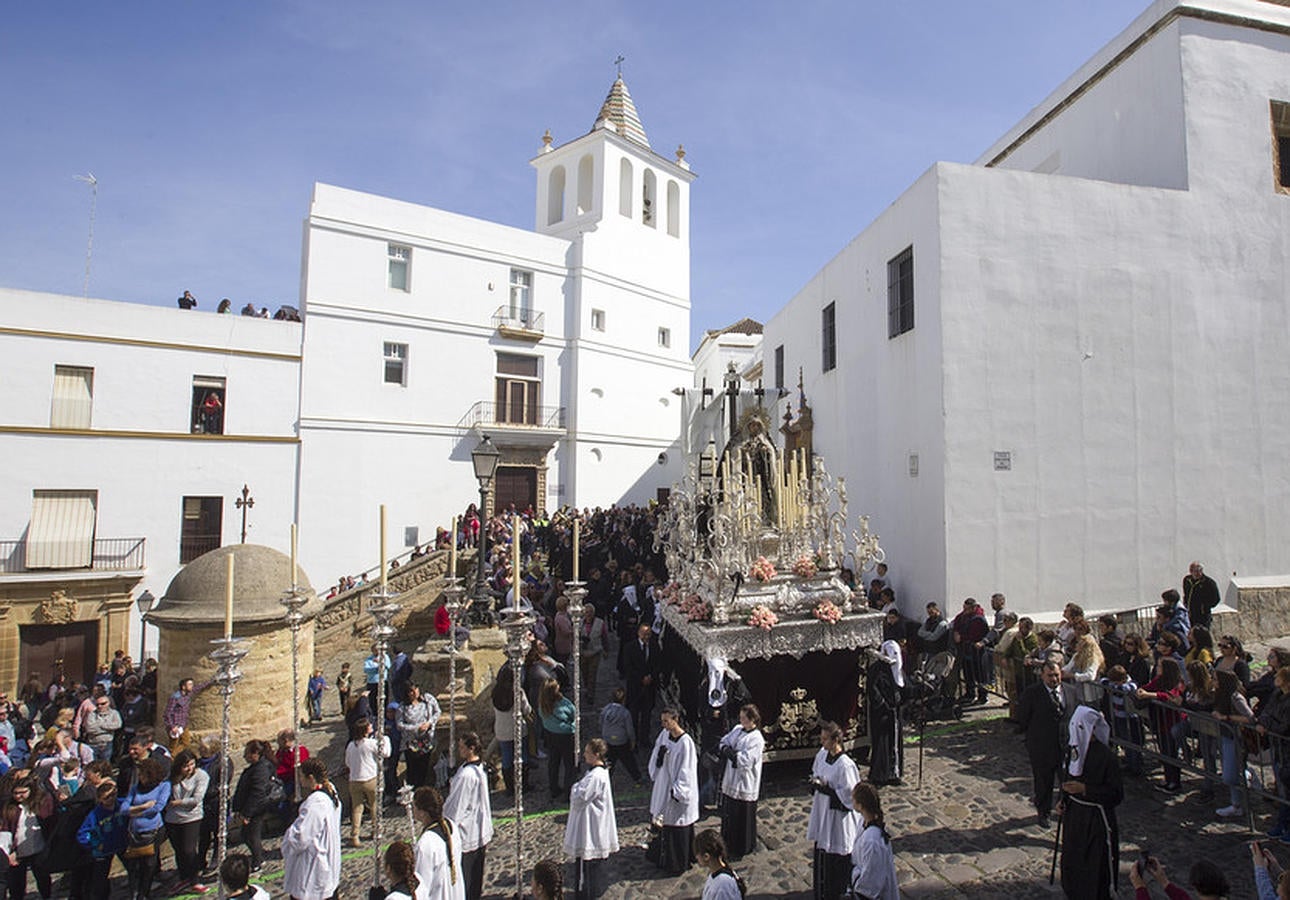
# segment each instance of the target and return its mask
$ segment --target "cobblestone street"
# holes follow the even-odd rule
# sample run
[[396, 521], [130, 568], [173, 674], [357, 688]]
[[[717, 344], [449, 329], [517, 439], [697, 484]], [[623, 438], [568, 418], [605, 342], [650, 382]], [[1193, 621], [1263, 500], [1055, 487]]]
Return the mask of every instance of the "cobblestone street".
[[[902, 896], [913, 898], [1061, 897], [1060, 885], [1048, 886], [1056, 831], [1038, 827], [1030, 802], [1030, 772], [1021, 738], [1015, 734], [997, 697], [988, 706], [970, 710], [962, 720], [928, 723], [920, 788], [916, 737], [907, 733], [905, 784], [883, 788], [881, 794], [896, 853]], [[1121, 891], [1129, 896], [1128, 868], [1146, 845], [1178, 882], [1196, 858], [1206, 857], [1223, 866], [1233, 884], [1233, 897], [1254, 896], [1246, 843], [1253, 836], [1239, 823], [1215, 818], [1213, 800], [1202, 798], [1200, 780], [1184, 780], [1184, 791], [1172, 796], [1155, 789], [1158, 779], [1125, 779], [1126, 800], [1119, 810], [1121, 834]], [[760, 847], [736, 866], [754, 897], [802, 898], [811, 896], [811, 848], [805, 837], [809, 805], [805, 782], [810, 764], [804, 760], [767, 764], [759, 813]], [[698, 898], [705, 875], [697, 866], [684, 876], [666, 877], [645, 860], [641, 845], [646, 833], [648, 792], [633, 788], [624, 772], [613, 779], [622, 850], [611, 859], [609, 898]], [[536, 790], [526, 793], [524, 831], [526, 872], [538, 858], [559, 858], [567, 809], [546, 809], [545, 765], [538, 765], [532, 774]], [[508, 800], [499, 792], [492, 794], [497, 832], [488, 854], [486, 897], [512, 897], [514, 892], [514, 822]], [[326, 721], [304, 731], [304, 742], [337, 769], [343, 745], [333, 696]], [[343, 898], [363, 898], [372, 877], [372, 850], [345, 850], [346, 877], [340, 893]], [[281, 865], [275, 839], [260, 883], [273, 892], [280, 888]], [[406, 838], [409, 824], [396, 804], [386, 809], [385, 833]], [[1256, 825], [1270, 828], [1271, 804], [1255, 801]], [[615, 673], [612, 664], [601, 667], [602, 686], [608, 687]], [[696, 827], [719, 827], [718, 816], [709, 813]], [[587, 714], [583, 723], [593, 737], [596, 717]], [[1263, 649], [1250, 648], [1259, 660]], [[337, 668], [329, 659], [326, 672]]]

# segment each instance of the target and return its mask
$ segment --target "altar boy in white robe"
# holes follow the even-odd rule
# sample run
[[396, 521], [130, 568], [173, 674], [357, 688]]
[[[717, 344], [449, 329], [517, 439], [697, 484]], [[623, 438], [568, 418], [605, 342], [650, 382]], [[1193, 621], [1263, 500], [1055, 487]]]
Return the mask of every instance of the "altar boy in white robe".
[[571, 789], [569, 812], [564, 840], [564, 854], [571, 859], [572, 878], [575, 900], [595, 900], [603, 895], [608, 888], [607, 858], [619, 849], [617, 826], [609, 773], [605, 765], [608, 749], [604, 739], [594, 738], [587, 743], [584, 753], [587, 772]]
[[857, 829], [857, 817], [853, 809], [852, 791], [860, 779], [857, 765], [844, 751], [841, 741], [842, 731], [836, 723], [826, 721], [821, 723], [821, 749], [815, 757], [810, 781], [814, 796], [808, 827], [808, 840], [814, 841], [814, 899], [819, 900], [836, 900], [850, 885], [852, 863], [850, 854], [854, 846]]
[[665, 708], [660, 715], [662, 729], [655, 743], [649, 762], [649, 773], [653, 781], [650, 810], [652, 820], [663, 828], [660, 839], [658, 866], [671, 874], [684, 873], [695, 861], [693, 845], [694, 825], [699, 817], [699, 800], [697, 750], [693, 740], [681, 726], [677, 711]]
[[739, 710], [739, 724], [724, 736], [719, 742], [719, 755], [727, 761], [721, 787], [723, 800], [721, 833], [729, 859], [738, 859], [755, 849], [757, 833], [757, 805], [761, 783], [765, 740], [760, 730], [761, 718], [758, 708], [752, 704], [746, 704]]
[[327, 900], [336, 894], [341, 879], [341, 802], [328, 778], [325, 765], [320, 760], [310, 759], [300, 765], [300, 787], [305, 798], [299, 808], [297, 816], [282, 838], [281, 847], [284, 868], [283, 890], [297, 900]]
[[486, 847], [491, 842], [494, 831], [487, 777], [480, 758], [481, 741], [476, 733], [468, 732], [457, 737], [457, 753], [461, 763], [451, 780], [449, 794], [444, 805], [444, 816], [452, 822], [461, 845], [461, 861], [466, 900], [480, 900], [482, 893]]

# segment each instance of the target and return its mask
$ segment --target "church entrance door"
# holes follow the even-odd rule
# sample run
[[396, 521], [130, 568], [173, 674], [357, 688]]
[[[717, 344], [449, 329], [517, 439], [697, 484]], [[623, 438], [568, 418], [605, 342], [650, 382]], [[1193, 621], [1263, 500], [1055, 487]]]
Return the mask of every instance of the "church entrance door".
[[526, 508], [532, 506], [534, 510], [538, 509], [536, 492], [537, 484], [537, 469], [532, 467], [500, 466], [495, 475], [496, 488], [494, 507], [498, 511], [506, 511], [513, 502], [516, 511], [522, 511]]
[[88, 684], [92, 682], [97, 669], [99, 621], [50, 625], [20, 625], [20, 683], [35, 674], [47, 686], [60, 666], [69, 679]]

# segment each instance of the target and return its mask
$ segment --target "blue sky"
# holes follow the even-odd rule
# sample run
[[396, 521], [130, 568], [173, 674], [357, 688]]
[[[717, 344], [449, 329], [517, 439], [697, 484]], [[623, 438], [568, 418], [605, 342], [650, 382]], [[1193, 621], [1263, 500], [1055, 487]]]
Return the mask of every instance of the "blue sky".
[[80, 295], [83, 287], [90, 189], [72, 176], [92, 171], [100, 181], [90, 296], [169, 305], [187, 287], [208, 311], [221, 296], [273, 306], [298, 300], [301, 230], [314, 181], [328, 182], [526, 228], [534, 223], [534, 172], [528, 165], [548, 127], [559, 144], [587, 131], [614, 77], [613, 57], [625, 55], [624, 75], [655, 150], [667, 155], [681, 142], [696, 173], [691, 212], [693, 334], [751, 315], [763, 321], [936, 160], [970, 162], [1146, 7], [1144, 0], [1083, 0], [1079, 3], [962, 2], [646, 3], [578, 0], [555, 4], [405, 2], [265, 2], [20, 4], [8, 10], [0, 39], [0, 80], [6, 138], [0, 142], [0, 285]]

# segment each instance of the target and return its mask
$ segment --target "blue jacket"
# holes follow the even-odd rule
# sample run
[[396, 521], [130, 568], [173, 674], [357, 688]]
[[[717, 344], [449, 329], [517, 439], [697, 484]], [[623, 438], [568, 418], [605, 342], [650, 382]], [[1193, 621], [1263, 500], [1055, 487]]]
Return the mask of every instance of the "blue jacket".
[[127, 815], [130, 807], [153, 801], [153, 806], [133, 819], [129, 830], [138, 833], [152, 831], [162, 826], [164, 809], [169, 801], [171, 792], [171, 783], [165, 779], [149, 791], [143, 792], [136, 788], [125, 797], [118, 800], [118, 814]]
[[540, 716], [544, 730], [558, 734], [572, 734], [574, 730], [574, 723], [576, 716], [576, 711], [571, 701], [567, 698], [562, 697], [560, 701], [555, 705], [550, 716], [544, 713]]
[[115, 810], [106, 810], [97, 804], [86, 816], [76, 834], [77, 843], [89, 850], [94, 859], [99, 860], [110, 858], [125, 849], [128, 825], [127, 819]]

